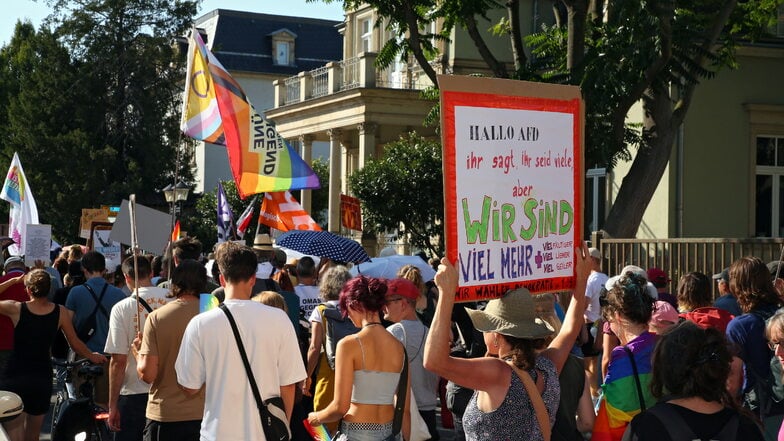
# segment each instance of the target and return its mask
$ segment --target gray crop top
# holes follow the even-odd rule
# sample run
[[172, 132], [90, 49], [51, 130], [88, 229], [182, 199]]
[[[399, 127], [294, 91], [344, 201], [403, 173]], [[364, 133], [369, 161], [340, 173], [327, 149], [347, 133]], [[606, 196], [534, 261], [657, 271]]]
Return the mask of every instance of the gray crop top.
[[361, 340], [358, 336], [354, 336], [359, 343], [362, 354], [362, 369], [354, 371], [353, 378], [353, 385], [351, 402], [358, 404], [391, 405], [394, 403], [394, 398], [400, 377], [400, 372], [386, 372], [369, 370], [365, 369], [365, 355]]

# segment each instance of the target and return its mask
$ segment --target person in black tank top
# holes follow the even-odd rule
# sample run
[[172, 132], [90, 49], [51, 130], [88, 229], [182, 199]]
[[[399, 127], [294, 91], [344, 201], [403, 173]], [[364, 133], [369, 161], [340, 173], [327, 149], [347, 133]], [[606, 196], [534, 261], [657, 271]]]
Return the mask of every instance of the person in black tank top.
[[65, 307], [50, 302], [47, 298], [51, 282], [50, 276], [44, 270], [36, 269], [26, 275], [10, 279], [0, 284], [0, 292], [24, 279], [25, 289], [30, 298], [29, 302], [5, 301], [0, 302], [0, 314], [10, 317], [15, 327], [14, 338], [14, 348], [5, 372], [0, 373], [0, 389], [14, 392], [22, 398], [25, 410], [19, 417], [3, 424], [12, 440], [38, 439], [45, 414], [48, 410], [52, 389], [52, 369], [50, 359], [50, 351], [58, 329], [62, 329], [71, 347], [81, 356], [89, 359], [94, 363], [103, 363], [107, 360], [103, 355], [90, 352], [84, 343], [77, 338], [71, 320], [71, 315]]

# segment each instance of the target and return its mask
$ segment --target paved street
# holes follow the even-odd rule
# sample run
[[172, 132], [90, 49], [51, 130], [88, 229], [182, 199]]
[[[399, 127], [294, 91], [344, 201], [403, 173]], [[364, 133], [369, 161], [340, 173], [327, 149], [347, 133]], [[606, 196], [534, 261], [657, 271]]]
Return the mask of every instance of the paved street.
[[[41, 441], [50, 441], [51, 439], [50, 429], [51, 423], [51, 410], [52, 410], [55, 398], [55, 395], [53, 394], [50, 408], [50, 412], [46, 416], [43, 426], [40, 438]], [[441, 421], [440, 415], [440, 411], [437, 410], [437, 421], [439, 425], [439, 436], [442, 441], [453, 441], [455, 438], [453, 431], [450, 429], [445, 429], [440, 425]]]

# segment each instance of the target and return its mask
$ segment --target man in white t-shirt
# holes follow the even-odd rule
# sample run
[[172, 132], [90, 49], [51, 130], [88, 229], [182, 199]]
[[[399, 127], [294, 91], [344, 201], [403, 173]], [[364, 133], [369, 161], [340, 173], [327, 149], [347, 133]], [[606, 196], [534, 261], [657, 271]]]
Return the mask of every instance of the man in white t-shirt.
[[[104, 350], [107, 354], [111, 354], [109, 366], [109, 415], [108, 424], [110, 429], [115, 432], [115, 441], [136, 441], [141, 439], [146, 421], [145, 413], [150, 385], [139, 379], [136, 370], [136, 358], [131, 352], [132, 343], [137, 334], [143, 331], [144, 323], [149, 312], [147, 306], [152, 311], [168, 302], [168, 290], [152, 286], [151, 282], [152, 272], [150, 263], [144, 256], [137, 256], [135, 265], [134, 257], [127, 257], [121, 266], [127, 286], [133, 291], [133, 295], [115, 304], [110, 311], [109, 331]], [[136, 284], [134, 266], [138, 274], [138, 285]], [[140, 328], [137, 328], [137, 314], [139, 322]], [[140, 296], [137, 303], [136, 295]]]
[[[186, 393], [195, 394], [205, 385], [205, 406], [200, 435], [201, 441], [240, 441], [265, 439], [259, 413], [231, 326], [223, 310], [217, 308], [195, 316], [187, 325], [175, 366], [178, 382]], [[279, 395], [283, 400], [287, 416], [291, 418], [296, 384], [306, 378], [305, 370], [294, 329], [285, 311], [250, 300], [257, 266], [255, 253], [249, 248], [232, 242], [223, 242], [216, 249], [216, 261], [220, 270], [220, 283], [225, 289], [225, 304], [236, 321], [262, 400]]]
[[314, 261], [311, 257], [305, 256], [298, 261], [297, 268], [298, 284], [295, 288], [295, 292], [300, 300], [300, 308], [306, 318], [311, 317], [315, 308], [322, 302], [318, 286], [316, 286], [316, 266]]
[[602, 263], [603, 257], [600, 251], [596, 248], [590, 248], [589, 252], [591, 267], [591, 272], [588, 278], [586, 286], [586, 293], [587, 305], [584, 314], [586, 330], [584, 334], [588, 338], [582, 346], [586, 372], [589, 377], [589, 381], [592, 397], [598, 397], [599, 393], [598, 377], [599, 375], [598, 358], [599, 352], [594, 344], [594, 339], [602, 337], [601, 329], [595, 329], [594, 323], [600, 319], [601, 315], [601, 309], [600, 300], [601, 292], [608, 280], [608, 276], [602, 272]]

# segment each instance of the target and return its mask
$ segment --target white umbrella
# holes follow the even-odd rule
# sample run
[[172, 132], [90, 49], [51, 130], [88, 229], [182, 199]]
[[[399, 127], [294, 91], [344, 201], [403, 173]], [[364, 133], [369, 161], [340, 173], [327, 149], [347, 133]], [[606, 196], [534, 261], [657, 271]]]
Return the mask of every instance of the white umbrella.
[[370, 262], [367, 262], [356, 265], [349, 270], [352, 275], [356, 276], [360, 274], [372, 277], [385, 278], [391, 279], [396, 277], [399, 269], [406, 265], [414, 265], [420, 270], [424, 283], [434, 279], [436, 272], [428, 263], [418, 256], [392, 255], [392, 256], [372, 258]]

